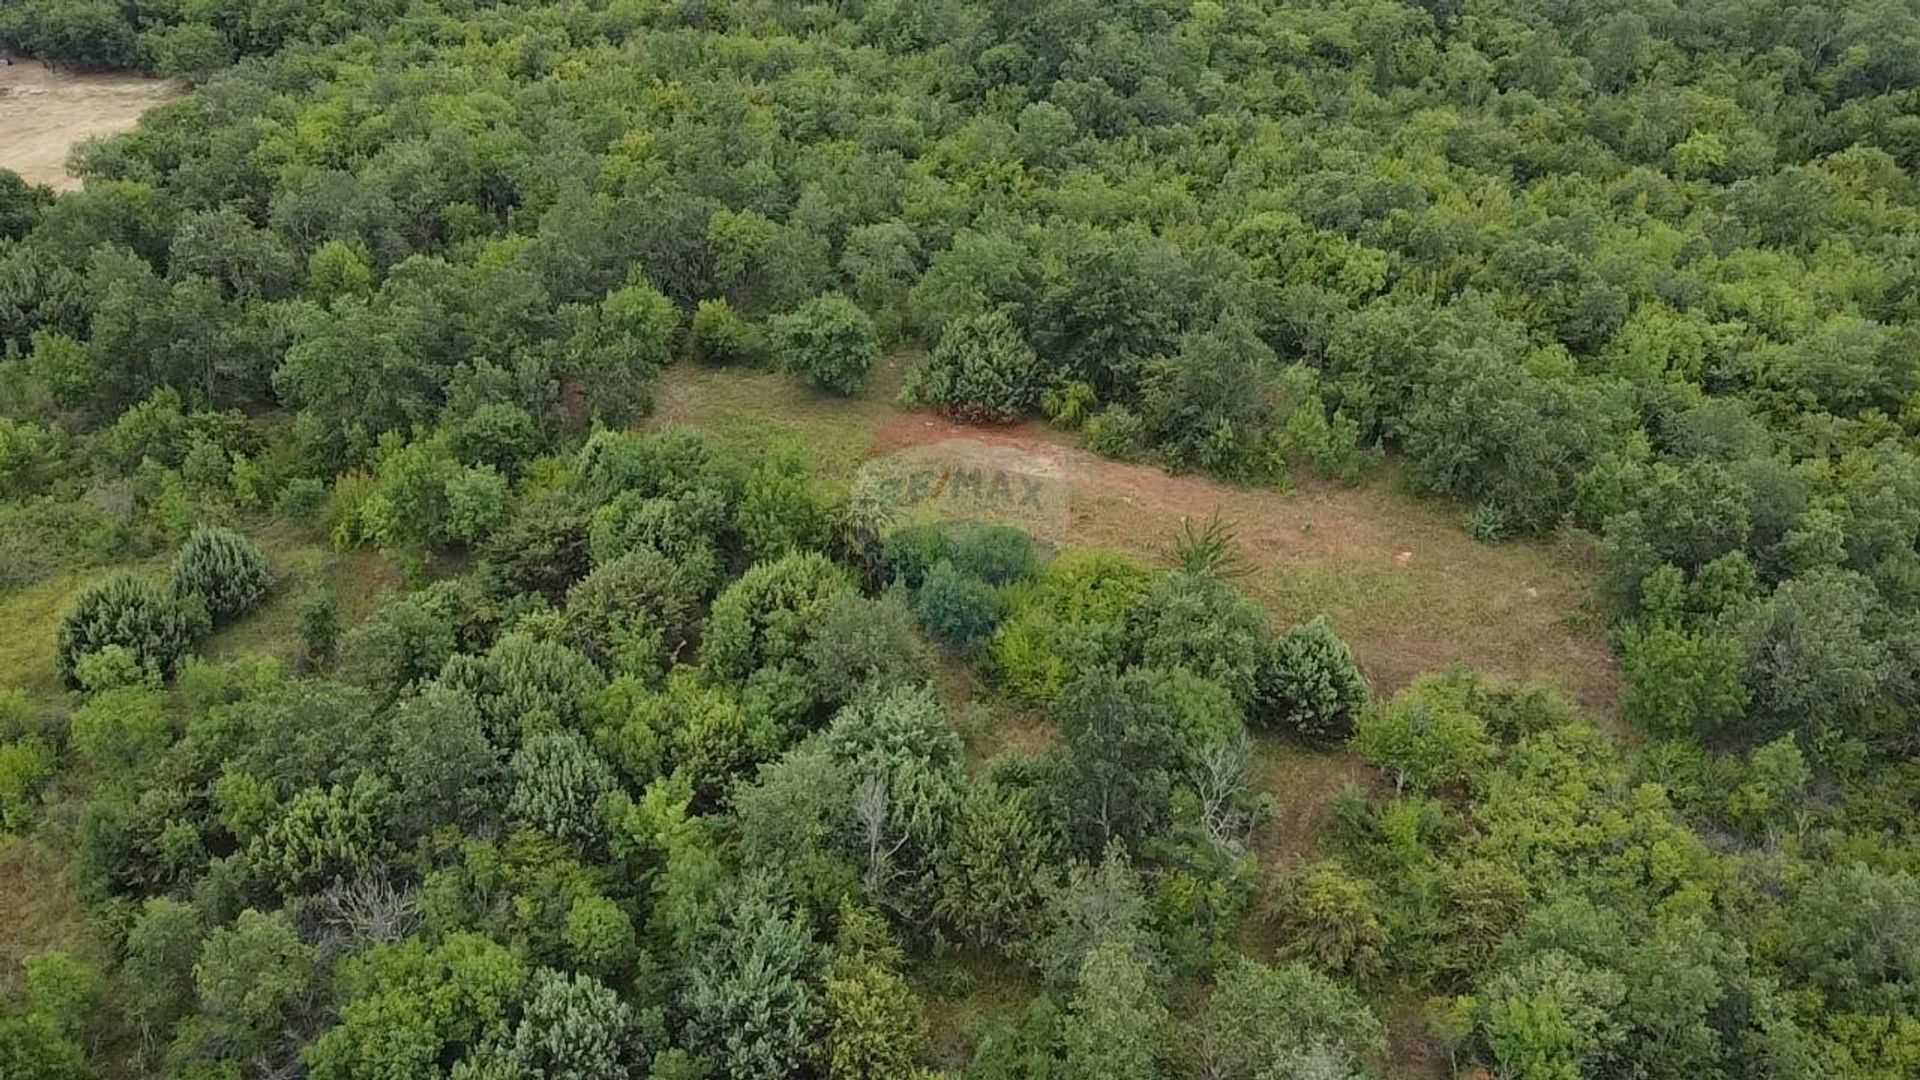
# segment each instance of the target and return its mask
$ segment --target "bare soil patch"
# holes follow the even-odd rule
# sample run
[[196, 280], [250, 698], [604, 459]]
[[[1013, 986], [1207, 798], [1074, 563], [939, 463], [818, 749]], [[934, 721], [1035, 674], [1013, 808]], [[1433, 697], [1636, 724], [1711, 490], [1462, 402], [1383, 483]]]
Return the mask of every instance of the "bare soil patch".
[[52, 71], [31, 60], [0, 66], [0, 168], [13, 170], [31, 183], [47, 185], [62, 191], [78, 189], [82, 182], [66, 170], [70, 149], [84, 140], [131, 130], [146, 110], [181, 93], [176, 83], [127, 74], [83, 74]]

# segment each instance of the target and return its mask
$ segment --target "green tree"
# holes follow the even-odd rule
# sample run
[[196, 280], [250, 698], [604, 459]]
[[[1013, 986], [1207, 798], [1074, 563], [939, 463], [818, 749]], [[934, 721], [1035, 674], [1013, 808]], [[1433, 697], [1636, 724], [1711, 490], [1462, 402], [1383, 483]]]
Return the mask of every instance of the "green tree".
[[233, 924], [210, 933], [192, 972], [201, 1014], [214, 1037], [234, 1055], [242, 1058], [270, 1048], [283, 1034], [283, 1025], [294, 1015], [312, 989], [315, 950], [303, 942], [284, 914], [266, 914], [250, 908], [242, 912]]
[[109, 646], [128, 648], [142, 665], [169, 675], [182, 655], [207, 625], [206, 612], [194, 605], [182, 605], [155, 584], [131, 575], [119, 575], [85, 589], [63, 617], [57, 632], [56, 659], [58, 671], [69, 685], [77, 685], [78, 665], [83, 658]]
[[590, 976], [542, 969], [532, 975], [522, 1016], [515, 1030], [511, 1058], [514, 1069], [522, 1075], [535, 1075], [560, 1080], [619, 1080], [647, 1067], [648, 1059], [631, 1009], [613, 991]]
[[196, 528], [175, 556], [172, 571], [174, 594], [182, 601], [197, 597], [215, 620], [223, 621], [244, 613], [263, 598], [270, 584], [271, 570], [265, 556], [254, 542], [243, 534], [224, 528], [203, 525]]
[[1035, 408], [1041, 387], [1037, 358], [1007, 312], [998, 310], [985, 314], [964, 316], [947, 324], [930, 358], [907, 377], [904, 398], [914, 406], [938, 408], [966, 421], [1008, 422]]
[[729, 905], [721, 919], [702, 934], [686, 976], [684, 1004], [689, 1014], [689, 1030], [695, 1042], [724, 1074], [749, 1080], [777, 1080], [790, 1075], [810, 1057], [810, 1032], [820, 1010], [809, 982], [815, 949], [805, 923], [761, 896], [748, 895]]
[[1351, 732], [1356, 717], [1367, 707], [1371, 691], [1349, 648], [1336, 634], [1324, 614], [1298, 626], [1268, 644], [1256, 674], [1253, 714], [1265, 726], [1285, 726], [1309, 738], [1343, 738]]
[[871, 319], [856, 304], [838, 293], [827, 293], [808, 301], [792, 313], [774, 318], [770, 330], [772, 351], [782, 369], [803, 376], [822, 389], [844, 396], [857, 392], [880, 354], [879, 340]]
[[1170, 1022], [1168, 1012], [1143, 965], [1131, 949], [1120, 942], [1098, 945], [1082, 963], [1075, 992], [1070, 1000], [1063, 1024], [1064, 1058], [1061, 1075], [1088, 1080], [1151, 1080], [1161, 1074], [1159, 1067]]
[[1648, 732], [1664, 736], [1709, 735], [1724, 732], [1744, 714], [1750, 694], [1743, 680], [1747, 658], [1739, 642], [1715, 631], [1697, 633], [1662, 623], [1625, 638], [1623, 665], [1629, 686], [1622, 709], [1635, 724]]

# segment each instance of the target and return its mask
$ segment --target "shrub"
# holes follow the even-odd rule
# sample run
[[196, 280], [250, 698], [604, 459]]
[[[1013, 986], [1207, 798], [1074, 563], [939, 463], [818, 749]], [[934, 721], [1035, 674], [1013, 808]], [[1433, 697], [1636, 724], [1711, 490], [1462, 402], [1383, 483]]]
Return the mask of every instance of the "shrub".
[[464, 469], [447, 480], [445, 486], [447, 505], [445, 531], [450, 538], [463, 543], [472, 544], [486, 537], [505, 513], [510, 496], [508, 480], [493, 466], [489, 464]]
[[1320, 861], [1302, 869], [1283, 883], [1280, 907], [1290, 940], [1287, 952], [1330, 973], [1361, 979], [1371, 978], [1385, 970], [1391, 937], [1373, 884], [1352, 874], [1335, 861]]
[[120, 575], [87, 589], [63, 618], [57, 631], [56, 662], [58, 671], [68, 685], [78, 687], [79, 662], [90, 654], [114, 644], [128, 649], [140, 661], [165, 675], [171, 673], [182, 654], [210, 623], [205, 611], [196, 604], [181, 604], [155, 583], [129, 575]]
[[1087, 421], [1085, 428], [1088, 444], [1096, 453], [1120, 460], [1136, 460], [1143, 456], [1146, 445], [1146, 426], [1144, 420], [1126, 406], [1116, 404], [1108, 407]]
[[1743, 679], [1747, 658], [1740, 642], [1718, 632], [1694, 633], [1665, 624], [1626, 636], [1623, 665], [1629, 686], [1622, 704], [1624, 714], [1640, 729], [1661, 737], [1716, 734], [1744, 714], [1750, 695]]
[[859, 389], [881, 350], [872, 320], [852, 301], [837, 293], [827, 293], [808, 301], [797, 310], [774, 319], [771, 336], [774, 351], [782, 369], [805, 376], [817, 386], [836, 394], [851, 395]]
[[1064, 686], [1086, 670], [1117, 661], [1124, 651], [1127, 625], [1152, 581], [1146, 570], [1122, 556], [1094, 551], [1068, 554], [1049, 564], [996, 632], [992, 646], [993, 665], [1009, 690], [1028, 701], [1047, 702], [1058, 696]]
[[1369, 701], [1369, 688], [1349, 648], [1334, 632], [1329, 620], [1322, 614], [1267, 644], [1255, 679], [1254, 716], [1263, 727], [1287, 726], [1309, 738], [1344, 738], [1351, 730], [1354, 719]]
[[725, 299], [700, 300], [692, 320], [690, 345], [693, 358], [702, 363], [726, 365], [752, 362], [764, 348], [759, 331]]
[[317, 665], [330, 658], [338, 645], [341, 629], [337, 597], [331, 590], [323, 587], [310, 592], [302, 601], [298, 612], [301, 636], [305, 647], [305, 659], [309, 664]]
[[803, 551], [753, 566], [714, 600], [703, 643], [702, 661], [715, 676], [732, 681], [742, 681], [757, 668], [798, 660], [834, 597], [849, 584], [846, 574], [823, 555]]
[[936, 525], [916, 525], [896, 529], [886, 534], [881, 541], [880, 565], [883, 578], [911, 589], [919, 588], [930, 569], [950, 554], [950, 542], [946, 530]]
[[836, 596], [821, 616], [817, 630], [803, 651], [814, 693], [827, 704], [844, 704], [869, 687], [890, 687], [922, 680], [929, 666], [923, 645], [913, 632], [911, 621], [897, 590], [877, 599], [870, 599], [849, 588]]
[[1026, 577], [1032, 571], [1035, 559], [1032, 539], [1023, 530], [1009, 526], [991, 525], [964, 528], [953, 534], [949, 547], [949, 555], [955, 567], [965, 573], [997, 586]]
[[920, 622], [932, 635], [951, 648], [965, 650], [989, 637], [1004, 614], [1004, 605], [995, 589], [987, 582], [958, 570], [951, 561], [941, 560], [928, 574], [918, 593], [917, 605]]
[[1220, 682], [1243, 704], [1251, 698], [1265, 640], [1263, 616], [1246, 598], [1220, 579], [1205, 575], [1172, 573], [1158, 579], [1134, 614], [1130, 635], [1135, 658], [1144, 665], [1163, 668], [1182, 667]]
[[193, 532], [176, 555], [171, 569], [175, 596], [182, 601], [198, 596], [215, 622], [230, 619], [250, 609], [266, 594], [271, 574], [266, 557], [251, 539], [233, 530], [203, 525]]
[[905, 388], [906, 400], [915, 406], [938, 408], [966, 421], [1006, 422], [1034, 408], [1039, 380], [1037, 357], [1006, 312], [997, 310], [990, 313], [966, 316], [947, 324], [929, 360], [912, 373]]

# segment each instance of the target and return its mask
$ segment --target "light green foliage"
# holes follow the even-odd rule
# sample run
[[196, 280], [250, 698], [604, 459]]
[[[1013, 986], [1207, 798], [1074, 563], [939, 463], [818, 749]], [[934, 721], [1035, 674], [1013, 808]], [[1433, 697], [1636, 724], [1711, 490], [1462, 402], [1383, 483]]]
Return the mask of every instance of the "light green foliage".
[[89, 767], [105, 778], [119, 771], [151, 767], [174, 737], [174, 722], [160, 693], [147, 687], [133, 686], [97, 693], [69, 717], [69, 744]]
[[1323, 861], [1304, 867], [1289, 876], [1284, 885], [1281, 908], [1288, 933], [1287, 952], [1327, 972], [1359, 979], [1368, 979], [1383, 972], [1391, 950], [1391, 937], [1372, 884], [1351, 874], [1337, 862]]
[[1012, 692], [1030, 701], [1052, 701], [1080, 672], [1113, 660], [1122, 649], [1127, 625], [1147, 592], [1151, 578], [1147, 571], [1121, 556], [1099, 552], [1066, 554], [1045, 567], [1031, 591], [1023, 595], [996, 633], [991, 646], [995, 668]]
[[1382, 706], [1362, 714], [1351, 742], [1355, 749], [1373, 763], [1393, 771], [1397, 788], [1420, 790], [1449, 789], [1472, 783], [1499, 754], [1485, 719], [1475, 713], [1459, 689], [1443, 677], [1429, 677], [1415, 682]]
[[385, 833], [388, 791], [384, 781], [365, 773], [351, 784], [309, 788], [296, 794], [273, 823], [252, 845], [248, 854], [260, 871], [289, 895], [367, 873], [382, 864], [389, 854]]
[[42, 736], [29, 735], [10, 741], [0, 742], [0, 830], [11, 832], [23, 829], [32, 818], [41, 788], [55, 772], [55, 756], [53, 748]]
[[758, 330], [750, 323], [725, 299], [706, 299], [699, 302], [691, 321], [690, 346], [694, 359], [708, 364], [731, 365], [752, 362], [766, 347]]
[[854, 303], [838, 293], [827, 293], [806, 302], [793, 312], [773, 319], [769, 334], [773, 353], [782, 369], [803, 376], [825, 391], [848, 396], [861, 389], [869, 370], [879, 357], [879, 341], [871, 319]]
[[397, 945], [382, 945], [343, 963], [341, 978], [345, 999], [338, 1025], [320, 1037], [303, 1056], [315, 1080], [395, 1080], [427, 1074], [438, 1066], [449, 1049], [466, 1050], [508, 1037], [511, 1018], [522, 1000], [530, 977], [525, 963], [510, 950], [478, 934], [456, 933], [433, 947], [416, 938]]
[[567, 916], [566, 939], [570, 958], [577, 967], [604, 979], [621, 971], [633, 959], [636, 939], [632, 921], [618, 903], [603, 896], [588, 896], [575, 900]]
[[164, 675], [170, 674], [180, 657], [207, 625], [207, 612], [197, 605], [179, 603], [165, 591], [145, 579], [122, 574], [85, 589], [59, 623], [56, 645], [58, 671], [70, 685], [78, 683], [78, 665], [83, 658], [101, 649], [118, 645], [130, 650], [143, 666], [147, 664]]
[[904, 390], [905, 399], [914, 406], [939, 408], [962, 420], [1006, 422], [1032, 410], [1038, 398], [1037, 359], [1006, 311], [997, 310], [986, 314], [965, 316], [946, 325], [930, 358], [910, 374]]
[[1320, 1052], [1340, 1064], [1342, 1076], [1358, 1074], [1357, 1062], [1381, 1060], [1387, 1050], [1385, 1029], [1358, 993], [1301, 964], [1275, 968], [1240, 958], [1226, 966], [1199, 1020], [1195, 1048], [1207, 1075], [1229, 1080], [1251, 1080], [1272, 1075], [1290, 1076], [1289, 1065]]
[[1149, 978], [1149, 972], [1127, 945], [1107, 942], [1093, 949], [1081, 966], [1076, 989], [1063, 1022], [1065, 1053], [1061, 1075], [1079, 1080], [1151, 1080], [1161, 1074], [1158, 1065], [1169, 1024], [1167, 1009]]
[[828, 537], [828, 518], [826, 509], [812, 491], [810, 471], [803, 456], [784, 450], [766, 456], [746, 477], [733, 521], [750, 555], [757, 559], [774, 559], [791, 552], [823, 549]]
[[714, 601], [702, 645], [701, 662], [718, 677], [741, 682], [756, 669], [798, 661], [826, 609], [847, 583], [845, 573], [823, 556], [812, 552], [799, 552], [753, 566]]
[[826, 974], [821, 1009], [825, 1019], [824, 1060], [826, 1075], [833, 1080], [885, 1080], [918, 1075], [915, 1065], [927, 1032], [920, 1000], [899, 973], [875, 959], [847, 955], [837, 960]]
[[445, 532], [450, 539], [461, 543], [472, 544], [484, 539], [506, 511], [510, 493], [508, 480], [491, 464], [465, 468], [447, 480], [445, 490], [447, 502]]
[[1743, 714], [1751, 693], [1743, 680], [1747, 657], [1738, 642], [1713, 631], [1697, 633], [1664, 623], [1626, 638], [1623, 664], [1629, 687], [1622, 709], [1641, 729], [1663, 736], [1710, 735], [1725, 732]]
[[55, 1020], [42, 1013], [29, 1013], [0, 1016], [0, 1068], [5, 1070], [4, 1075], [25, 1077], [31, 1080], [87, 1080], [91, 1075], [85, 1052], [79, 1043], [61, 1031]]
[[200, 1009], [214, 1037], [234, 1054], [244, 1056], [268, 1048], [281, 1034], [281, 1025], [287, 1021], [311, 987], [315, 950], [303, 943], [285, 916], [246, 909], [232, 925], [215, 930], [207, 939], [192, 973]]
[[216, 621], [227, 620], [246, 612], [263, 598], [271, 582], [271, 570], [265, 556], [252, 540], [232, 530], [202, 525], [195, 529], [175, 556], [172, 567], [174, 595], [182, 600], [197, 596]]
[[1348, 646], [1336, 634], [1324, 614], [1298, 626], [1267, 644], [1256, 675], [1254, 714], [1265, 727], [1283, 726], [1309, 738], [1344, 738], [1369, 702], [1371, 691]]

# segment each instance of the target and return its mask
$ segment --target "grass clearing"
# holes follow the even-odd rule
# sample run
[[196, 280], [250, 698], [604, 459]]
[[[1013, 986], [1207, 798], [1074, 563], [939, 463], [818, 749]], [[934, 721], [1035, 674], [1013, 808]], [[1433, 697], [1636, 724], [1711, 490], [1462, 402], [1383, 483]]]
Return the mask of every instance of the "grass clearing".
[[1325, 611], [1352, 646], [1378, 691], [1391, 693], [1421, 673], [1459, 663], [1512, 680], [1535, 680], [1557, 687], [1605, 719], [1615, 714], [1620, 683], [1597, 610], [1588, 556], [1544, 542], [1478, 543], [1463, 533], [1460, 508], [1412, 493], [1392, 469], [1355, 488], [1309, 481], [1292, 491], [1229, 485], [1201, 475], [1172, 476], [1154, 467], [1106, 460], [1083, 450], [1072, 435], [1029, 424], [997, 429], [967, 428], [895, 405], [899, 380], [914, 358], [896, 355], [881, 366], [867, 391], [849, 400], [820, 394], [781, 374], [679, 365], [664, 376], [653, 425], [698, 427], [720, 447], [753, 454], [787, 441], [810, 453], [827, 483], [850, 482], [863, 460], [906, 447], [960, 439], [1016, 445], [1071, 477], [1070, 520], [1050, 540], [1066, 545], [1108, 547], [1159, 562], [1177, 538], [1182, 520], [1218, 512], [1235, 526], [1254, 572], [1240, 584], [1264, 607], [1277, 629]]

